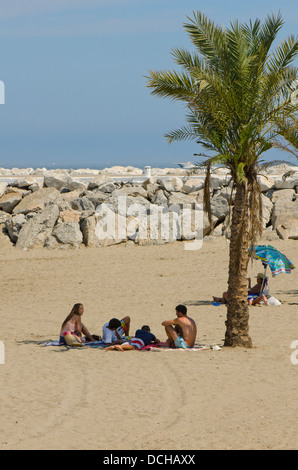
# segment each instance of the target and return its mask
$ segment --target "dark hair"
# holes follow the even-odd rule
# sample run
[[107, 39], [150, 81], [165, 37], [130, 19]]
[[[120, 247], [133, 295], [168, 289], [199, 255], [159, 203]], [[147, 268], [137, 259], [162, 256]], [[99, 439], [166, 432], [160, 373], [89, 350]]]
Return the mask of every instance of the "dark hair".
[[183, 314], [184, 315], [188, 314], [187, 313], [187, 307], [184, 305], [179, 305], [176, 307], [176, 311], [177, 311]]
[[108, 325], [110, 329], [115, 329], [121, 326], [121, 324], [120, 320], [116, 319], [117, 318], [113, 318], [109, 321], [109, 325]]
[[141, 329], [145, 331], [150, 332], [150, 327], [147, 325], [143, 325]]

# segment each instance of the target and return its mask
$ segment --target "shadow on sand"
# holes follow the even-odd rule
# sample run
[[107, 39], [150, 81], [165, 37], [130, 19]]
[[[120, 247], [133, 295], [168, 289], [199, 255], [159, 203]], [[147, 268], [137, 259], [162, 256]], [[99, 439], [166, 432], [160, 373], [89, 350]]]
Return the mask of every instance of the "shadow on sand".
[[[189, 306], [210, 306], [214, 305], [214, 301], [206, 300], [189, 300], [184, 302], [184, 305]], [[223, 306], [226, 304], [222, 304]], [[219, 306], [221, 306], [220, 304]]]

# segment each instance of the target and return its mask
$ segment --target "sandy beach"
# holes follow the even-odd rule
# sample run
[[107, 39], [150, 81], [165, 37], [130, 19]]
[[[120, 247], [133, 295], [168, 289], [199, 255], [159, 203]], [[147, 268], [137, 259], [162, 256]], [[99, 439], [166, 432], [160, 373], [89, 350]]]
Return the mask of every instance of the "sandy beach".
[[[5, 346], [5, 363], [0, 365], [1, 391], [0, 411], [1, 415], [0, 450], [34, 449], [171, 450], [230, 449], [297, 449], [296, 435], [298, 428], [296, 416], [298, 365], [291, 363], [291, 342], [298, 340], [297, 321], [297, 268], [289, 275], [269, 276], [270, 293], [282, 302], [281, 306], [250, 306], [250, 332], [254, 347], [248, 350], [224, 348], [220, 350], [151, 352], [107, 352], [93, 348], [69, 349], [38, 344], [58, 338], [61, 323], [77, 301], [83, 303], [85, 308], [83, 320], [92, 333], [101, 334], [103, 324], [111, 318], [130, 315], [132, 332], [144, 324], [149, 324], [153, 333], [163, 341], [167, 338], [160, 322], [175, 317], [175, 306], [181, 303], [187, 305], [189, 314], [198, 324], [197, 344], [222, 345], [225, 332], [226, 307], [211, 305], [212, 295], [219, 295], [227, 288], [228, 243], [223, 239], [205, 241], [200, 251], [186, 251], [182, 242], [159, 246], [118, 246], [61, 250], [34, 249], [30, 251], [16, 250], [5, 236], [1, 235], [1, 340]], [[297, 240], [279, 241], [271, 244], [284, 252], [297, 267]], [[262, 270], [262, 263], [256, 261], [248, 267], [251, 278]]]

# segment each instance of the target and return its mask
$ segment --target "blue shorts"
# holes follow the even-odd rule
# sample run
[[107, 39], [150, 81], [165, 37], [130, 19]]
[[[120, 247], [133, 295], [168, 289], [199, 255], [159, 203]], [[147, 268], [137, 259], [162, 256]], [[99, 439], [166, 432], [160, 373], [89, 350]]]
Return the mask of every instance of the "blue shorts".
[[186, 349], [191, 347], [189, 346], [185, 343], [185, 342], [183, 337], [180, 336], [179, 335], [175, 341], [175, 344], [177, 348], [181, 348]]

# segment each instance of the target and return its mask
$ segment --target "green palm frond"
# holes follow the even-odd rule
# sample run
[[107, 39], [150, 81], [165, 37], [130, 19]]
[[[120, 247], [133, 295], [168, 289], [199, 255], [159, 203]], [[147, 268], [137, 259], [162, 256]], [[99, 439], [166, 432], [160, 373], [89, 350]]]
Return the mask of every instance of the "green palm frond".
[[194, 82], [190, 76], [185, 73], [181, 73], [166, 71], [151, 71], [150, 76], [146, 77], [147, 79], [147, 86], [152, 89], [152, 94], [160, 96], [165, 98], [169, 98], [174, 101], [178, 100], [187, 101], [191, 100], [196, 92], [196, 88]]
[[276, 50], [274, 52], [269, 59], [268, 64], [268, 69], [271, 71], [278, 71], [283, 69], [286, 67], [290, 66], [297, 55], [298, 48], [297, 37], [292, 35], [288, 38], [283, 40], [281, 44], [277, 46]]
[[223, 47], [225, 40], [225, 35], [223, 29], [217, 26], [204, 15], [200, 12], [193, 12], [193, 19], [188, 17], [189, 23], [183, 24], [184, 28], [189, 35], [192, 42], [200, 54], [208, 60], [211, 65], [216, 66], [223, 57]]

